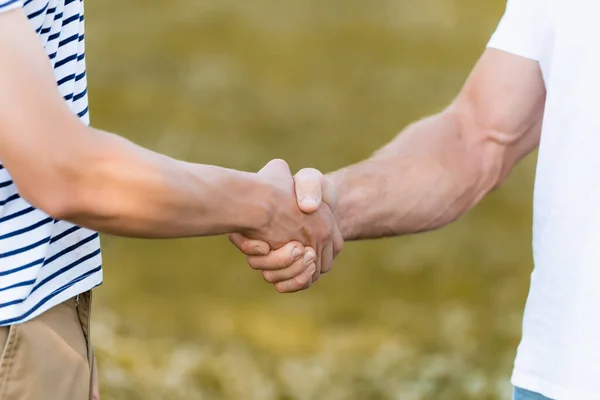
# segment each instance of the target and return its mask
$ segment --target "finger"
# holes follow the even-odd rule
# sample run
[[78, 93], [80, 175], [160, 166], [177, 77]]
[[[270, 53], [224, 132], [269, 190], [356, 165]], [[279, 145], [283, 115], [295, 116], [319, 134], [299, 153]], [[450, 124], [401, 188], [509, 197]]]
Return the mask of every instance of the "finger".
[[270, 270], [286, 268], [294, 264], [296, 260], [301, 259], [304, 253], [304, 247], [300, 242], [292, 241], [280, 248], [272, 251], [268, 254], [264, 256], [249, 256], [247, 260], [249, 265], [254, 269], [261, 270]]
[[[333, 258], [333, 244], [329, 244], [323, 248], [321, 259], [321, 267], [320, 274], [324, 274], [330, 271], [332, 266]], [[313, 284], [319, 277], [317, 276], [313, 278]]]
[[267, 243], [259, 240], [249, 239], [242, 235], [237, 233], [235, 233], [228, 236], [231, 243], [239, 249], [244, 255], [249, 256], [263, 256], [268, 255], [271, 250], [270, 245]]
[[311, 251], [305, 252], [304, 257], [299, 258], [291, 265], [285, 268], [274, 270], [263, 270], [262, 275], [265, 280], [270, 283], [276, 283], [288, 280], [300, 275], [304, 273], [314, 263], [315, 257], [314, 251], [310, 250]]
[[323, 252], [323, 248], [322, 248], [318, 250], [317, 251], [317, 258], [315, 262], [316, 267], [313, 276], [311, 280], [312, 283], [316, 282], [320, 276], [322, 267]]
[[333, 259], [335, 259], [339, 253], [343, 250], [344, 246], [344, 240], [342, 235], [339, 229], [336, 226], [336, 229], [334, 229], [333, 236]]
[[281, 159], [274, 159], [265, 165], [258, 173], [260, 175], [264, 177], [279, 180], [286, 182], [292, 177], [290, 169], [288, 163]]
[[321, 204], [323, 196], [322, 190], [324, 177], [322, 173], [316, 169], [312, 168], [304, 168], [297, 173], [294, 177], [296, 195], [299, 208], [305, 213], [310, 214], [318, 210]]
[[314, 262], [305, 272], [291, 279], [276, 283], [274, 286], [281, 293], [291, 293], [303, 290], [311, 283], [312, 277], [316, 269]]
[[337, 188], [333, 183], [328, 177], [324, 176], [322, 182], [323, 202], [327, 204], [333, 212], [337, 208], [338, 200], [338, 192]]

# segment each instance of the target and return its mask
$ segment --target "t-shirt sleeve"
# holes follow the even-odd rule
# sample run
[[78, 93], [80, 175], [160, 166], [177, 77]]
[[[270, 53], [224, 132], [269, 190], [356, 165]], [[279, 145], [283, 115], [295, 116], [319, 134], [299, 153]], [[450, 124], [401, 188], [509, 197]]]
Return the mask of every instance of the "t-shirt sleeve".
[[508, 0], [504, 14], [496, 30], [488, 43], [487, 47], [496, 49], [538, 61], [540, 59], [543, 42], [544, 11], [543, 1], [537, 0]]
[[22, 7], [22, 2], [19, 0], [0, 0], [0, 13], [1, 13], [15, 9]]

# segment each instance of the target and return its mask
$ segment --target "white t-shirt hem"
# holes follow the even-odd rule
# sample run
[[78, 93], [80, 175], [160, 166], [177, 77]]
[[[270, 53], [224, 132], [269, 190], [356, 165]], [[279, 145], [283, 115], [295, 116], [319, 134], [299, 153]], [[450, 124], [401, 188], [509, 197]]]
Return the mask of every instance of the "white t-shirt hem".
[[538, 377], [520, 372], [516, 370], [512, 373], [511, 383], [516, 387], [540, 394], [553, 400], [600, 400], [600, 395], [597, 393], [586, 393], [570, 389], [557, 385], [552, 384]]

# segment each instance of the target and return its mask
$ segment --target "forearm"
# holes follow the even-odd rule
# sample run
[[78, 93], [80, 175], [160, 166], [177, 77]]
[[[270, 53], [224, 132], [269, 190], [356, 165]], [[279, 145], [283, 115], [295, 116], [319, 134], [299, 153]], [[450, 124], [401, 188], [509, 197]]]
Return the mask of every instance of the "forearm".
[[[330, 178], [339, 190], [339, 204], [336, 212], [339, 226], [346, 240], [392, 236], [426, 231], [441, 227], [455, 220], [470, 209], [497, 184], [499, 172], [495, 165], [483, 162], [471, 156], [476, 153], [471, 147], [479, 145], [464, 142], [464, 129], [468, 129], [456, 115], [446, 112], [413, 124], [394, 140], [368, 160], [329, 174]], [[485, 157], [486, 149], [477, 153]]]
[[125, 236], [144, 237], [182, 237], [212, 235], [233, 232], [242, 232], [259, 227], [268, 221], [272, 203], [270, 187], [261, 181], [257, 175], [213, 166], [183, 162], [149, 151], [115, 135], [99, 131], [81, 133], [82, 140], [75, 145], [77, 156], [71, 156], [70, 161], [66, 154], [62, 155], [54, 176], [48, 176], [62, 192], [49, 211], [58, 217], [101, 232]]
[[88, 128], [76, 117], [59, 92], [48, 58], [21, 9], [0, 14], [0, 52], [3, 56], [0, 69], [0, 157], [22, 198], [55, 218], [69, 220], [83, 226], [113, 234], [142, 237], [180, 237], [251, 231], [269, 222], [272, 204], [279, 200], [273, 193], [272, 186], [263, 183], [257, 175], [210, 166], [193, 164], [177, 161], [142, 148], [120, 137]]

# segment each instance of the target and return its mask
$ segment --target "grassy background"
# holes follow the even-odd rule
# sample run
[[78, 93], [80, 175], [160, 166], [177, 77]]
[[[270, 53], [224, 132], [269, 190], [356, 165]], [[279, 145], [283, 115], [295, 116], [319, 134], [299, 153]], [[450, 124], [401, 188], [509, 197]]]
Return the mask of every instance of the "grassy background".
[[[511, 389], [508, 380], [519, 335], [521, 318], [531, 268], [530, 211], [534, 158], [527, 159], [507, 183], [462, 220], [438, 232], [395, 239], [347, 244], [333, 271], [306, 293], [281, 297], [250, 269], [224, 238], [163, 241], [144, 241], [104, 237], [105, 283], [95, 294], [94, 335], [99, 357], [104, 399], [343, 400], [347, 399], [400, 400], [482, 400], [509, 399]], [[255, 171], [273, 157], [285, 158], [294, 169], [311, 166], [327, 171], [361, 160], [389, 140], [408, 123], [443, 108], [459, 90], [503, 12], [504, 0], [325, 0], [315, 1], [237, 0], [104, 1], [88, 0], [86, 21], [92, 124], [119, 133], [142, 145], [181, 159]]]

